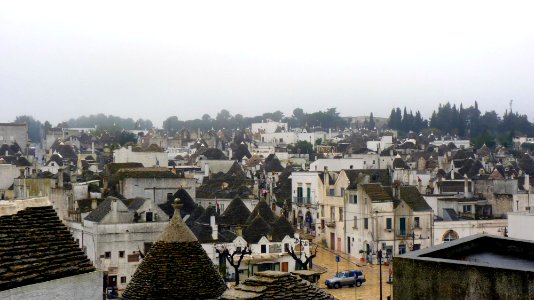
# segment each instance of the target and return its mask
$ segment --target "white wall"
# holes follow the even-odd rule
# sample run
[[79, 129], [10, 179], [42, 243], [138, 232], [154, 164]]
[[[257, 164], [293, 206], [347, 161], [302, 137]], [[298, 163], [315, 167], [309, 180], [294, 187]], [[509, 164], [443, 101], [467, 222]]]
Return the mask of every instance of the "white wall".
[[93, 272], [77, 275], [49, 281], [25, 286], [8, 290], [0, 291], [0, 300], [17, 300], [21, 299], [30, 300], [41, 300], [45, 299], [64, 300], [82, 299], [85, 300], [101, 300], [103, 291], [103, 275], [101, 270]]
[[133, 162], [142, 163], [144, 167], [152, 167], [157, 166], [168, 167], [168, 154], [164, 152], [133, 152], [131, 145], [127, 148], [121, 148], [113, 151], [113, 158], [115, 163], [120, 163]]
[[14, 178], [17, 178], [20, 174], [19, 170], [15, 165], [7, 164], [0, 164], [0, 189], [8, 189], [14, 182]]
[[508, 213], [508, 237], [514, 238], [534, 241], [534, 230], [532, 230], [534, 227], [534, 213], [520, 212], [515, 213]]
[[266, 133], [274, 133], [277, 129], [278, 127], [282, 127], [284, 131], [288, 131], [288, 127], [287, 123], [276, 122], [270, 121], [272, 122], [258, 123], [252, 123], [251, 125], [252, 133], [257, 133], [261, 130], [265, 132]]
[[504, 228], [508, 226], [508, 221], [505, 219], [497, 219], [493, 220], [473, 220], [451, 221], [438, 221], [434, 222], [433, 235], [434, 245], [443, 243], [443, 237], [447, 231], [452, 230], [456, 232], [459, 238], [466, 237], [477, 234], [487, 234], [500, 236], [504, 236]]

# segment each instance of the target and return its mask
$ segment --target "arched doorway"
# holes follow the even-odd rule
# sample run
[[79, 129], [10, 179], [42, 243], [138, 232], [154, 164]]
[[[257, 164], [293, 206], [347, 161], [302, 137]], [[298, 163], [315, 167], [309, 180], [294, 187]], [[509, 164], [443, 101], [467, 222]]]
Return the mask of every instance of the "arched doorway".
[[459, 238], [458, 234], [453, 230], [448, 230], [443, 236], [442, 241], [444, 242], [448, 242], [456, 240]]
[[303, 228], [302, 227], [304, 220], [303, 212], [300, 210], [298, 210], [297, 219], [297, 223], [299, 228]]
[[312, 230], [312, 222], [313, 224], [312, 216], [310, 211], [307, 211], [305, 217], [305, 225], [306, 227], [308, 232], [311, 232]]

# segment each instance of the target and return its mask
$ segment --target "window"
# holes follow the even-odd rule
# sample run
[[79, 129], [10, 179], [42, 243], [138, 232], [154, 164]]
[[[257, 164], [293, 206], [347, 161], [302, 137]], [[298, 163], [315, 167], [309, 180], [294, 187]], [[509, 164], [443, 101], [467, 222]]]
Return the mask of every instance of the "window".
[[335, 220], [335, 208], [333, 207], [331, 207], [331, 218], [330, 218], [333, 223]]
[[364, 229], [368, 229], [368, 218], [364, 218]]
[[153, 220], [153, 212], [146, 212], [146, 222], [152, 222]]
[[105, 252], [104, 258], [109, 259], [111, 258], [111, 252]]
[[224, 212], [225, 208], [224, 209], [224, 204], [220, 204], [220, 211], [223, 212]]
[[121, 284], [126, 284], [126, 276], [122, 276], [120, 280], [121, 280]]
[[386, 229], [391, 230], [392, 228], [392, 218], [386, 218]]
[[261, 245], [261, 253], [267, 253], [267, 249], [266, 245]]
[[125, 254], [125, 251], [119, 251], [119, 258], [124, 258]]
[[148, 254], [148, 252], [149, 252], [151, 248], [153, 243], [149, 242], [145, 242], [144, 245], [144, 255]]
[[289, 252], [289, 243], [284, 243], [284, 250], [285, 252]]
[[358, 201], [357, 195], [352, 195], [352, 197], [349, 197], [349, 202], [353, 204], [357, 204], [357, 199]]
[[139, 260], [139, 254], [137, 253], [133, 253], [135, 254], [131, 254], [127, 256], [127, 261], [130, 262], [138, 262]]
[[325, 217], [324, 209], [324, 205], [321, 205], [321, 216], [324, 217]]
[[343, 221], [343, 208], [339, 208], [339, 221]]
[[471, 205], [463, 205], [463, 213], [471, 213]]
[[418, 217], [414, 217], [414, 227], [416, 228], [420, 228], [420, 218]]
[[237, 253], [241, 253], [242, 252], [242, 248], [240, 247], [236, 247], [235, 253], [236, 252]]
[[329, 196], [335, 196], [335, 189], [331, 188], [329, 191]]
[[341, 192], [340, 196], [343, 197], [345, 193], [345, 188], [341, 188], [340, 194]]
[[400, 245], [399, 246], [399, 254], [403, 254], [406, 253], [406, 245], [402, 244]]
[[354, 216], [354, 221], [353, 228], [356, 229], [358, 228], [357, 224], [358, 218], [357, 220], [357, 216]]
[[452, 230], [448, 230], [443, 236], [442, 240], [445, 242], [447, 242], [455, 240], [459, 238], [458, 234], [454, 231]]

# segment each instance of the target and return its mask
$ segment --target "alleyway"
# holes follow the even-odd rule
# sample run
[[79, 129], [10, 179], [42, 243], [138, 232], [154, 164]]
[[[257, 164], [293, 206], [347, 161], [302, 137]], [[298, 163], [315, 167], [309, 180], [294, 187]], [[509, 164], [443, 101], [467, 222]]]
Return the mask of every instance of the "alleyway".
[[[360, 287], [345, 287], [338, 289], [327, 289], [324, 284], [325, 280], [335, 276], [336, 270], [336, 253], [331, 250], [319, 247], [317, 256], [313, 261], [314, 265], [322, 267], [328, 270], [325, 274], [322, 274], [318, 287], [323, 288], [329, 293], [341, 300], [355, 300], [360, 299], [364, 300], [371, 299], [379, 299], [379, 265], [367, 265], [366, 263], [362, 263], [353, 258], [351, 258], [349, 262], [349, 256], [340, 254], [339, 271], [352, 269], [363, 270], [365, 277], [367, 281]], [[388, 281], [389, 271], [389, 266], [382, 266], [382, 277], [383, 283], [382, 287], [383, 291], [383, 299], [386, 300], [388, 296], [392, 294], [392, 285], [385, 283]]]

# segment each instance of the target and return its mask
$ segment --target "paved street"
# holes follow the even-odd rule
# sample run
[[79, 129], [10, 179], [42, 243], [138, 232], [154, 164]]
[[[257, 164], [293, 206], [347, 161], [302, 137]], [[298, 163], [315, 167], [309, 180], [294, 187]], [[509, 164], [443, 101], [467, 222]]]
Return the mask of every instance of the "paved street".
[[[328, 269], [327, 273], [322, 275], [318, 286], [337, 298], [342, 300], [355, 299], [360, 299], [364, 300], [369, 299], [379, 299], [379, 265], [368, 265], [364, 263], [361, 263], [354, 258], [349, 261], [346, 259], [350, 256], [344, 255], [340, 255], [341, 259], [339, 263], [339, 271], [351, 269], [358, 269], [363, 271], [367, 281], [360, 287], [345, 287], [338, 289], [327, 289], [324, 283], [325, 280], [334, 276], [336, 272], [336, 263], [335, 258], [337, 254], [319, 246], [317, 257], [313, 261], [314, 264]], [[389, 275], [388, 266], [382, 266], [383, 280], [383, 300], [387, 299], [391, 292], [392, 286], [386, 283]]]

